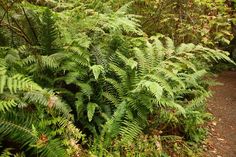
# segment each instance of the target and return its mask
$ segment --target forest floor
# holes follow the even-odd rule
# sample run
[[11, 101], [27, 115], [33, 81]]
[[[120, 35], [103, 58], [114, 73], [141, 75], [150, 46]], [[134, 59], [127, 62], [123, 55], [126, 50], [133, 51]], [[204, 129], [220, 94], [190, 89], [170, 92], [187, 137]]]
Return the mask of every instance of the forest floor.
[[227, 71], [229, 72], [224, 72], [217, 77], [216, 81], [223, 83], [223, 85], [221, 85], [210, 87], [213, 92], [213, 97], [209, 100], [208, 104], [208, 108], [209, 112], [213, 114], [215, 118], [211, 124], [210, 123], [210, 128], [211, 132], [209, 137], [208, 142], [209, 149], [206, 154], [207, 157], [236, 157], [236, 71]]

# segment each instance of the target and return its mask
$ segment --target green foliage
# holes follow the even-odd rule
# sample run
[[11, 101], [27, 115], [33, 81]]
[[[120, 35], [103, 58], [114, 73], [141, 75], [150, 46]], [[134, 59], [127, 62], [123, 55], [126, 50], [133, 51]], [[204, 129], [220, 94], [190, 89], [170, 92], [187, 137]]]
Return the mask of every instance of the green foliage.
[[87, 114], [89, 122], [91, 122], [91, 121], [93, 118], [95, 111], [96, 107], [97, 107], [99, 106], [95, 103], [88, 103], [87, 110]]
[[[163, 35], [159, 34], [148, 38], [140, 28], [139, 16], [128, 13], [129, 8], [140, 3], [134, 2], [120, 7], [121, 1], [115, 7], [113, 1], [109, 1], [104, 4], [100, 1], [82, 1], [78, 2], [66, 1], [56, 3], [52, 1], [43, 2], [29, 1], [13, 1], [12, 5], [0, 2], [1, 8], [0, 13], [7, 14], [3, 16], [0, 32], [8, 32], [0, 38], [4, 42], [0, 48], [0, 142], [3, 149], [2, 155], [9, 156], [24, 153], [30, 156], [84, 156], [88, 155], [101, 156], [137, 156], [140, 152], [140, 156], [167, 156], [168, 153], [185, 148], [183, 152], [184, 156], [190, 156], [195, 153], [189, 143], [200, 144], [204, 138], [206, 131], [204, 126], [210, 116], [205, 110], [205, 103], [210, 94], [207, 88], [209, 84], [206, 79], [213, 64], [221, 60], [234, 63], [229, 59], [227, 52], [208, 48], [196, 43], [178, 43], [192, 41], [187, 33], [184, 41], [178, 37], [179, 33], [167, 34]], [[165, 149], [165, 138], [171, 137], [174, 146], [173, 150]], [[169, 3], [168, 7], [177, 5], [177, 3]], [[172, 36], [176, 42], [164, 35]], [[186, 10], [186, 2], [182, 5]], [[153, 130], [160, 132], [153, 134]], [[14, 143], [13, 147], [7, 143]], [[181, 18], [185, 20], [189, 18]]]
[[23, 145], [21, 146], [26, 146], [30, 149], [36, 149], [38, 153], [42, 156], [50, 156], [54, 157], [59, 156], [66, 156], [65, 150], [63, 149], [62, 148], [60, 141], [51, 139], [47, 139], [47, 137], [42, 137], [46, 135], [42, 135], [44, 134], [39, 135], [35, 128], [32, 124], [32, 118], [28, 116], [27, 115], [27, 114], [22, 115], [18, 113], [17, 115], [12, 114], [8, 114], [3, 117], [2, 115], [1, 118], [0, 124], [1, 124], [0, 130], [1, 136], [6, 137], [15, 141], [19, 142]]
[[[215, 1], [213, 0], [194, 0], [190, 1], [186, 0], [157, 0], [134, 0], [131, 8], [131, 12], [141, 16], [141, 22], [142, 28], [144, 32], [150, 35], [154, 35], [157, 33], [161, 33], [167, 36], [172, 38], [177, 44], [184, 43], [194, 43], [196, 44], [200, 42], [206, 45], [211, 47], [218, 46], [222, 48], [228, 45], [233, 36], [230, 24], [230, 20], [236, 18], [232, 15], [234, 11], [229, 4], [233, 2], [222, 0]], [[119, 3], [113, 3], [110, 1], [114, 9], [126, 3], [131, 2], [127, 0], [119, 0]]]
[[54, 43], [57, 38], [57, 31], [55, 27], [55, 20], [54, 22], [52, 11], [51, 13], [50, 9], [46, 8], [42, 16], [42, 18], [41, 31], [39, 36], [40, 40], [40, 44], [42, 47], [43, 53], [49, 55], [53, 53], [53, 49]]
[[93, 65], [91, 68], [91, 69], [96, 80], [97, 80], [99, 76], [104, 70], [104, 68], [100, 65]]

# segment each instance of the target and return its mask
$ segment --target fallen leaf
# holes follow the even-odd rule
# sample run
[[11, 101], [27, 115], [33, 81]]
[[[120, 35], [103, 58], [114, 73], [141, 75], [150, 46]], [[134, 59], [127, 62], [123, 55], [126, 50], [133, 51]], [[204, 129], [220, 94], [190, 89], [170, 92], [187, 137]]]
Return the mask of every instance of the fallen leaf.
[[212, 122], [212, 123], [215, 127], [217, 124], [216, 122]]
[[221, 141], [225, 141], [224, 140], [223, 138], [217, 138], [217, 140]]

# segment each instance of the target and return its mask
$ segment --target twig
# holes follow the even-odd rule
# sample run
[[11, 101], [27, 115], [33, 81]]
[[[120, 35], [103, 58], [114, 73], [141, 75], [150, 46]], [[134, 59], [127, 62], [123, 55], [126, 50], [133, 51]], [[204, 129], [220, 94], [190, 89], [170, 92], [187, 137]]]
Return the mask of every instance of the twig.
[[[9, 9], [13, 6], [14, 2], [15, 1], [12, 1], [8, 9], [4, 8], [3, 4], [2, 3], [0, 4], [4, 11], [5, 11], [3, 16], [1, 20], [0, 19], [0, 24], [2, 22], [4, 18], [7, 14]], [[1, 3], [1, 0], [0, 1]]]
[[25, 17], [27, 21], [34, 36], [36, 40], [37, 44], [39, 44], [39, 42], [35, 31], [30, 21], [30, 20], [27, 15], [24, 8], [22, 7], [21, 7], [25, 16]]
[[1, 24], [0, 22], [0, 26], [4, 26], [8, 28], [8, 29], [12, 31], [23, 38], [26, 42], [32, 45], [28, 38], [23, 34], [22, 33], [20, 29], [11, 25], [4, 22], [2, 22]]

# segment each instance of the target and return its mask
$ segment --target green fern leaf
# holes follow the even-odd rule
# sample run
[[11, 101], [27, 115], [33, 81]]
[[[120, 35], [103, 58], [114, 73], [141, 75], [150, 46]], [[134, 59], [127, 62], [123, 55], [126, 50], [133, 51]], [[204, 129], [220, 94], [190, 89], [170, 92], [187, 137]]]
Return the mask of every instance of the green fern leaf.
[[40, 141], [40, 137], [39, 137], [33, 133], [32, 126], [33, 121], [32, 117], [27, 114], [23, 114], [18, 113], [17, 115], [13, 114], [5, 114], [3, 117], [1, 114], [0, 123], [0, 129], [1, 137], [9, 137], [10, 139], [20, 143], [22, 147], [28, 146], [29, 150], [35, 151], [35, 153], [45, 157], [55, 157], [68, 156], [60, 141], [57, 139], [50, 139], [45, 143], [43, 143], [39, 145]]
[[163, 92], [163, 88], [156, 82], [144, 80], [142, 80], [142, 82], [141, 80], [139, 84], [138, 82], [137, 88], [133, 91], [139, 91], [143, 89], [145, 89], [151, 92], [156, 98], [158, 101], [162, 96]]
[[120, 133], [122, 137], [122, 142], [127, 143], [128, 143], [132, 142], [134, 138], [135, 138], [142, 132], [142, 128], [140, 127], [138, 122], [134, 121], [131, 122], [126, 120], [127, 121], [125, 121], [121, 124], [125, 125], [120, 129]]
[[0, 100], [0, 112], [10, 111], [13, 107], [17, 106], [17, 103], [12, 99], [10, 100]]
[[3, 75], [4, 76], [0, 76], [0, 93], [3, 93], [6, 82], [7, 76]]
[[93, 118], [95, 111], [95, 109], [99, 106], [95, 103], [90, 103], [92, 102], [88, 103], [87, 108], [87, 114], [89, 122], [91, 122]]
[[97, 80], [100, 74], [105, 72], [104, 71], [104, 70], [103, 66], [99, 65], [94, 65], [91, 67], [89, 68], [91, 69], [96, 80]]

